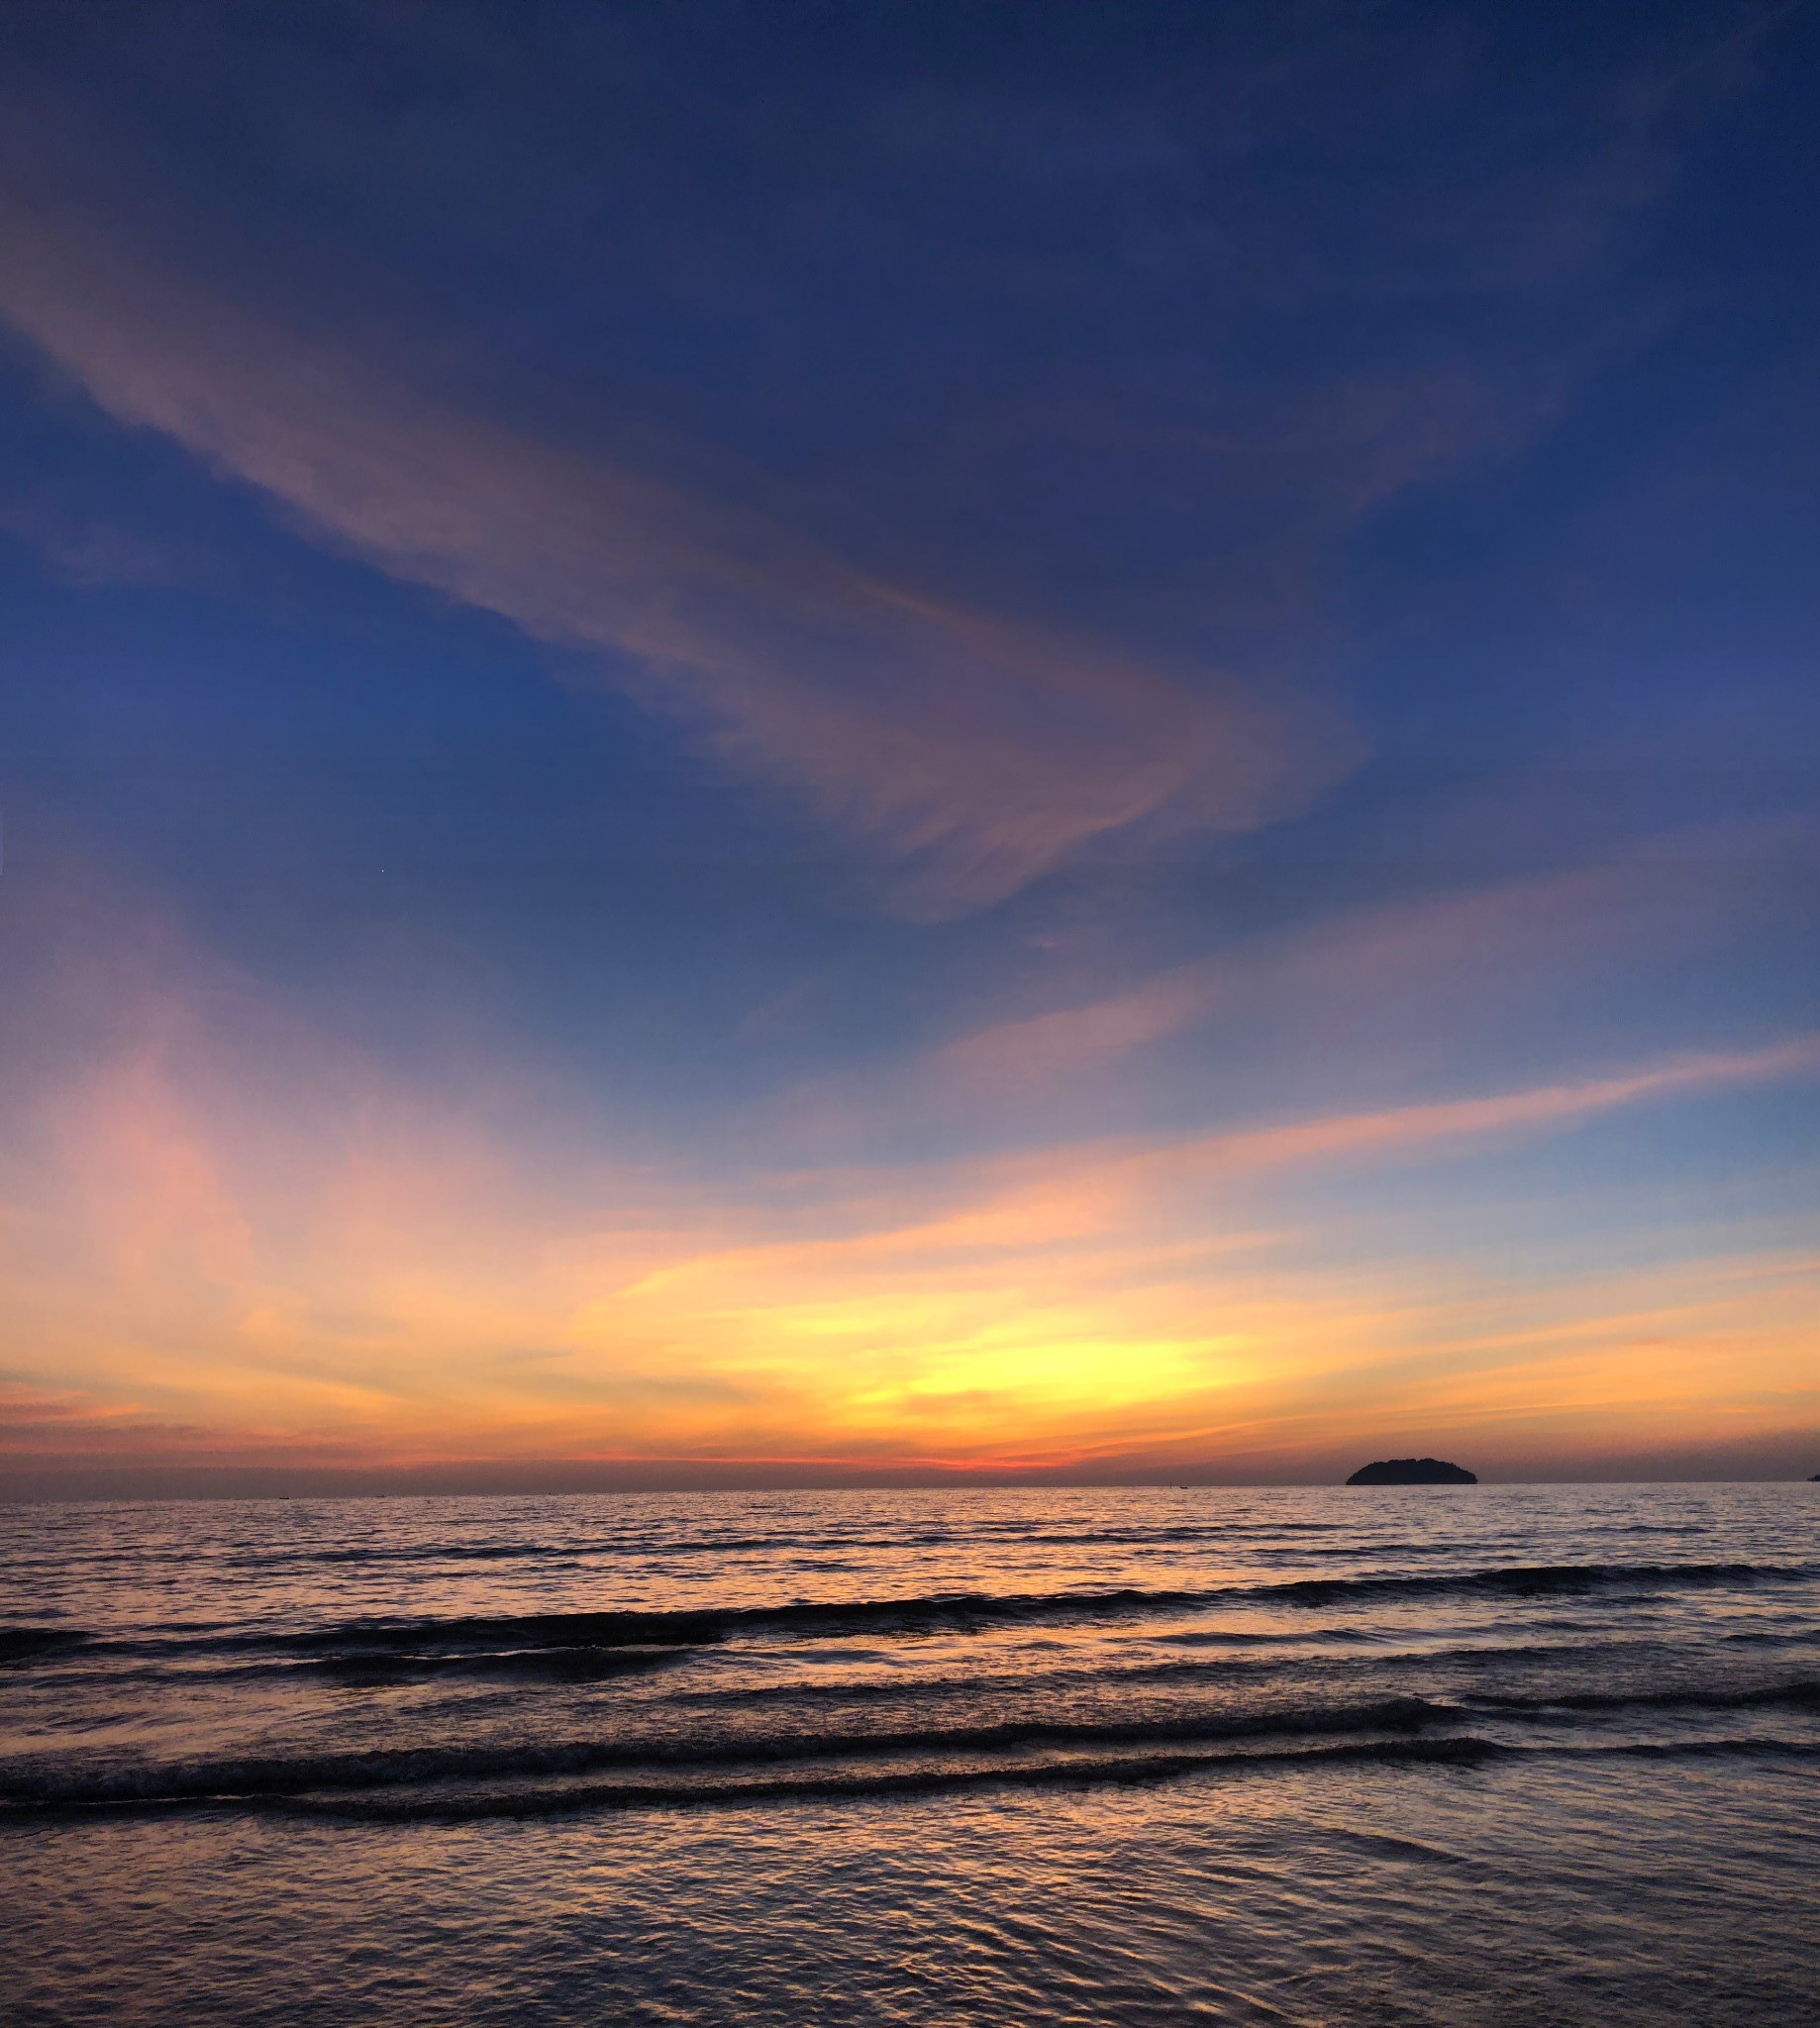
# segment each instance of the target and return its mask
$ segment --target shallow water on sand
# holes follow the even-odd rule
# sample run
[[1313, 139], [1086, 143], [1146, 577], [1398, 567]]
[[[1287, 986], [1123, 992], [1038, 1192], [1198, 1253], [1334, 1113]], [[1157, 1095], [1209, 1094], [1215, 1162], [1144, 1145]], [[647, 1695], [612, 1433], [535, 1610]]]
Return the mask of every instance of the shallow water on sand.
[[1820, 1485], [775, 1494], [37, 1507], [6, 1510], [0, 1657], [1, 2014], [17, 2022], [809, 2022], [1820, 2023], [1820, 1962], [1811, 1915], [1820, 1739]]

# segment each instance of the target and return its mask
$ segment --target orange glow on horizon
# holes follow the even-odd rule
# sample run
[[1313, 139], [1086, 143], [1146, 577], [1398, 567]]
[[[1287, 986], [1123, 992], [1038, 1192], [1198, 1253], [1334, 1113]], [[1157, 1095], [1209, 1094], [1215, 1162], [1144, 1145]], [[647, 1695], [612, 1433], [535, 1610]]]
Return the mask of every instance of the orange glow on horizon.
[[524, 1165], [475, 1124], [369, 1089], [344, 1065], [327, 1081], [347, 1104], [320, 1117], [217, 1077], [166, 1036], [59, 1094], [31, 1193], [16, 1188], [0, 1234], [10, 1343], [30, 1352], [16, 1385], [14, 1458], [331, 1459], [377, 1465], [524, 1458], [804, 1463], [987, 1471], [1305, 1461], [1340, 1447], [1391, 1443], [1572, 1456], [1780, 1430], [1816, 1418], [1814, 1260], [1751, 1247], [1621, 1272], [1564, 1271], [1545, 1281], [1417, 1257], [1361, 1266], [1286, 1202], [1258, 1194], [1296, 1177], [1433, 1160], [1507, 1137], [1557, 1132], [1648, 1103], [1806, 1073], [1818, 1061], [1814, 1039], [1478, 1097], [1254, 1127], [1157, 1145], [1094, 1142], [972, 1164], [792, 1175], [784, 1215], [761, 1177], [716, 1192], [635, 1167], [598, 1172], [587, 1200], [528, 1188]]

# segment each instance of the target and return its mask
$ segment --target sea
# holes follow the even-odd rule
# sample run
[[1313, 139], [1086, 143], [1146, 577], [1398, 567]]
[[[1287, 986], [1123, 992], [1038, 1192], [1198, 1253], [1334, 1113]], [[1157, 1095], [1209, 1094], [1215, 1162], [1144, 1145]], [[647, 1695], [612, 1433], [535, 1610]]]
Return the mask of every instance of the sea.
[[17, 1505], [0, 1510], [0, 2018], [9, 2028], [509, 2024], [1472, 2024], [1472, 2028], [1794, 2028], [1820, 2015], [1820, 1484], [826, 1491]]

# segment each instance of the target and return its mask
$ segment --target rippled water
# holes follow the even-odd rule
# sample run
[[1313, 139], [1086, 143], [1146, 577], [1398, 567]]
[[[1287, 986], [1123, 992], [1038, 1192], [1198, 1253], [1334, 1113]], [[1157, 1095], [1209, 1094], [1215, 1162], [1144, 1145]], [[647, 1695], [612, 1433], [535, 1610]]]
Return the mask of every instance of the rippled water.
[[1820, 2021], [1812, 1901], [1820, 1732], [1820, 1485], [785, 1494], [50, 1507], [6, 1509], [0, 1659], [0, 1863], [12, 1941], [0, 1959], [6, 2019], [33, 2022], [848, 2022], [1744, 2023]]

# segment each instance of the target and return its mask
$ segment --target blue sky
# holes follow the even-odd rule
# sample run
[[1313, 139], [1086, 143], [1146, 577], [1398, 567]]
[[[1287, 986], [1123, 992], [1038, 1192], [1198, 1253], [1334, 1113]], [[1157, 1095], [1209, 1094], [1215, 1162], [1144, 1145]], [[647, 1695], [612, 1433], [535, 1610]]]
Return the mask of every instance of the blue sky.
[[[1803, 6], [334, 5], [84, 5], [9, 10], [0, 161], [0, 1041], [10, 1058], [0, 1268], [26, 1488], [215, 1484], [214, 1472], [419, 1476], [1020, 1471], [1319, 1478], [1361, 1444], [1466, 1446], [1495, 1473], [1787, 1471], [1820, 1442], [1811, 1344], [1816, 1013], [1815, 357], [1815, 15]], [[1151, 1184], [1197, 1147], [1197, 1255]]]

